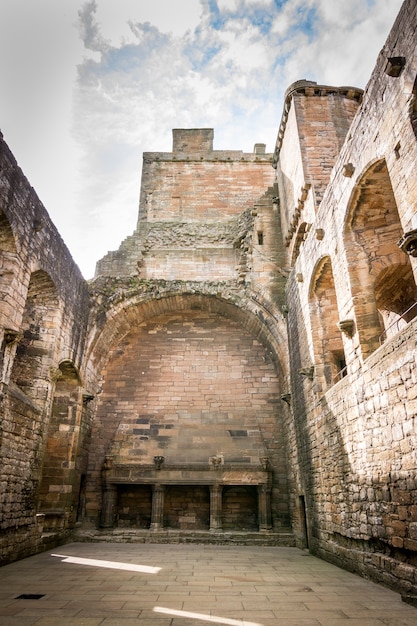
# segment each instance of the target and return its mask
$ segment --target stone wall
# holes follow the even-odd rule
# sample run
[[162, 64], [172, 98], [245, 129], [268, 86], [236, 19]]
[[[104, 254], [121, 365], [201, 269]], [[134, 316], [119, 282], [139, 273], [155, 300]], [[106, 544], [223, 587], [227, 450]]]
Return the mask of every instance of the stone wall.
[[143, 278], [153, 279], [188, 280], [236, 280], [238, 267], [241, 263], [241, 243], [251, 226], [250, 212], [271, 186], [269, 203], [272, 204], [273, 171], [271, 167], [272, 154], [265, 154], [265, 150], [249, 153], [213, 150], [213, 129], [178, 129], [173, 131], [173, 152], [167, 153], [144, 152], [138, 223], [135, 233], [124, 241], [118, 251], [109, 253], [97, 264], [96, 276], [123, 276], [139, 274]]
[[[1, 136], [0, 149], [0, 269], [1, 370], [0, 493], [1, 528], [0, 541], [0, 559], [5, 561], [24, 556], [45, 545], [43, 508], [40, 496], [41, 482], [45, 493], [53, 491], [66, 494], [65, 503], [61, 502], [59, 513], [63, 521], [78, 499], [79, 474], [74, 469], [78, 457], [79, 419], [75, 418], [65, 426], [65, 420], [54, 426], [52, 417], [57, 401], [54, 397], [57, 382], [72, 370], [77, 390], [73, 403], [82, 408], [81, 381], [77, 373], [81, 368], [87, 322], [88, 288], [70, 254], [36, 194], [22, 173], [9, 149]], [[46, 478], [44, 472], [47, 441], [60, 469], [60, 475]], [[65, 451], [62, 446], [52, 451], [54, 436], [51, 430], [65, 432]], [[66, 464], [73, 465], [71, 471], [63, 469]], [[69, 437], [72, 443], [70, 454], [67, 447]], [[67, 526], [62, 522], [61, 531]]]
[[[292, 497], [295, 527], [299, 543], [338, 564], [401, 590], [415, 590], [417, 582], [415, 528], [416, 443], [415, 438], [416, 399], [416, 258], [399, 247], [399, 239], [411, 237], [416, 225], [416, 179], [413, 172], [417, 158], [417, 145], [413, 125], [417, 63], [414, 46], [417, 24], [417, 8], [414, 2], [405, 2], [394, 28], [381, 54], [334, 168], [316, 214], [302, 208], [300, 219], [309, 222], [302, 238], [296, 243], [297, 232], [292, 233], [288, 261], [294, 265], [287, 286], [289, 345], [292, 396], [287, 418], [292, 451], [295, 491]], [[302, 115], [313, 101], [305, 93]], [[300, 151], [307, 138], [299, 136]], [[297, 244], [297, 255], [290, 254]]]
[[[94, 447], [90, 454], [87, 491], [87, 517], [95, 526], [101, 506], [101, 472], [106, 456], [119, 466], [152, 466], [154, 457], [164, 456], [165, 468], [180, 465], [188, 469], [191, 484], [198, 479], [191, 472], [210, 466], [210, 457], [220, 456], [223, 464], [242, 469], [242, 476], [252, 467], [258, 469], [266, 456], [275, 472], [272, 486], [275, 496], [273, 507], [273, 521], [276, 527], [289, 524], [288, 491], [286, 479], [286, 444], [281, 421], [281, 382], [268, 349], [238, 322], [220, 314], [189, 300], [189, 308], [184, 309], [185, 301], [182, 306], [168, 314], [154, 316], [132, 324], [131, 331], [114, 340], [102, 371], [102, 388], [97, 405], [97, 413], [92, 434]], [[180, 483], [188, 482], [182, 475]]]

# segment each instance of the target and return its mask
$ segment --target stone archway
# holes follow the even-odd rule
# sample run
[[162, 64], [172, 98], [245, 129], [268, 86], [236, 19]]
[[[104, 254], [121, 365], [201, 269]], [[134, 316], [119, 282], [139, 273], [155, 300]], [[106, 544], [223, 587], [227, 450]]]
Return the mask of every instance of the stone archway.
[[[87, 486], [87, 518], [95, 524], [94, 511], [103, 506], [107, 513], [101, 517], [104, 526], [112, 526], [120, 516], [116, 503], [127, 484], [161, 486], [154, 494], [159, 494], [164, 510], [163, 518], [171, 525], [204, 530], [213, 514], [213, 485], [253, 485], [252, 492], [257, 494], [257, 486], [269, 484], [274, 469], [280, 477], [277, 501], [272, 503], [272, 518], [275, 526], [286, 525], [289, 517], [286, 481], [286, 448], [281, 404], [282, 379], [269, 347], [260, 341], [262, 323], [250, 319], [242, 326], [243, 313], [237, 309], [233, 319], [224, 314], [232, 307], [222, 307], [213, 299], [207, 299], [208, 306], [204, 307], [204, 298], [183, 298], [189, 307], [174, 308], [166, 303], [162, 314], [146, 316], [140, 307], [125, 309], [120, 324], [126, 332], [116, 334], [109, 330], [105, 341], [109, 349], [101, 370], [102, 384], [92, 436]], [[170, 493], [176, 490], [195, 495], [202, 503], [202, 491], [206, 494], [206, 517], [204, 522], [199, 515], [175, 512], [169, 509]], [[263, 514], [262, 529], [270, 527], [270, 497], [264, 496]], [[151, 526], [159, 528], [164, 522], [160, 513]], [[184, 510], [190, 512], [195, 505], [191, 496]], [[155, 467], [155, 459], [161, 459], [162, 468]], [[102, 504], [100, 491], [103, 484], [105, 488]], [[258, 519], [257, 504], [254, 516]], [[257, 323], [257, 334], [252, 333]]]
[[365, 358], [375, 351], [386, 338], [389, 327], [400, 317], [407, 312], [416, 299], [417, 291], [409, 258], [397, 247], [402, 234], [402, 228], [388, 170], [384, 160], [379, 160], [371, 165], [362, 176], [351, 198], [344, 236], [347, 257], [349, 265], [349, 275], [353, 300], [353, 309], [363, 357]]

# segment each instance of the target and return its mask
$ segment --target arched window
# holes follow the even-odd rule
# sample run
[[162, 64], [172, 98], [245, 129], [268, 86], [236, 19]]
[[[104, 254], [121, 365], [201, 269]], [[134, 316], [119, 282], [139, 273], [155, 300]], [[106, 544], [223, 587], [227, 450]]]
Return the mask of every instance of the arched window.
[[405, 257], [405, 264], [401, 265], [394, 265], [384, 269], [380, 272], [375, 281], [375, 295], [377, 308], [384, 330], [380, 338], [380, 343], [382, 343], [388, 338], [395, 334], [404, 327], [417, 315], [417, 289], [414, 281], [413, 274], [410, 263], [407, 263]]
[[389, 329], [394, 321], [403, 316], [404, 320], [409, 321], [410, 314], [408, 310], [416, 300], [417, 291], [409, 259], [399, 248], [397, 244], [403, 234], [395, 199], [385, 161], [381, 160], [373, 164], [362, 177], [356, 188], [350, 204], [344, 237], [353, 301], [352, 315], [356, 321], [356, 325], [363, 357], [369, 356], [389, 334]]
[[53, 362], [53, 350], [57, 333], [60, 325], [59, 303], [56, 288], [49, 275], [42, 271], [37, 271], [32, 274], [28, 289], [23, 317], [21, 331], [23, 337], [18, 346], [11, 376], [12, 381], [41, 408], [46, 399], [50, 381], [50, 368]]
[[338, 307], [331, 261], [329, 257], [325, 257], [317, 264], [310, 287], [310, 305], [316, 376], [322, 375], [327, 385], [331, 385], [345, 375], [346, 371], [345, 355], [342, 336], [338, 326], [339, 318]]
[[76, 470], [76, 463], [82, 407], [79, 375], [71, 361], [63, 361], [59, 366], [56, 378], [55, 388], [45, 450], [39, 494], [39, 510], [45, 514], [45, 530], [50, 531], [61, 528], [65, 520], [65, 514], [75, 516], [77, 504], [78, 483], [79, 479]]

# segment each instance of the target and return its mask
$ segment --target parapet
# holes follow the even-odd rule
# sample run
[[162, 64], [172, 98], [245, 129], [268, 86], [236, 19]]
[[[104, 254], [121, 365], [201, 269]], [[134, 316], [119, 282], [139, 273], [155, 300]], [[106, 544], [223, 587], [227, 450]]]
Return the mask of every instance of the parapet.
[[277, 166], [278, 159], [281, 148], [292, 100], [295, 94], [300, 94], [306, 97], [319, 97], [335, 95], [348, 99], [353, 100], [360, 104], [362, 100], [363, 90], [359, 88], [348, 86], [343, 86], [339, 87], [324, 85], [318, 85], [316, 82], [303, 79], [295, 82], [290, 85], [285, 92], [284, 105], [274, 153], [273, 166]]

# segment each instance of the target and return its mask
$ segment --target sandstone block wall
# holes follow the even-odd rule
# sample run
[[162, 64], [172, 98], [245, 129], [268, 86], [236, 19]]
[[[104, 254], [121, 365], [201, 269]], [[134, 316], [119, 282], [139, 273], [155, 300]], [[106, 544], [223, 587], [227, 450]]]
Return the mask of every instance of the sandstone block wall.
[[248, 222], [246, 215], [273, 184], [272, 155], [258, 149], [253, 153], [213, 150], [213, 129], [175, 129], [173, 133], [173, 151], [169, 153], [144, 152], [138, 223], [135, 233], [125, 240], [118, 251], [110, 253], [97, 264], [96, 276], [114, 276], [139, 275], [146, 279], [197, 280], [235, 280], [242, 255], [241, 242], [247, 232]]
[[[40, 513], [39, 491], [42, 480], [45, 447], [48, 440], [55, 386], [57, 380], [63, 375], [64, 363], [72, 363], [74, 370], [80, 368], [87, 324], [88, 288], [70, 254], [36, 194], [22, 173], [2, 136], [0, 142], [0, 221], [1, 225], [0, 246], [0, 329], [1, 419], [0, 442], [0, 560], [5, 561], [27, 555], [44, 545], [43, 528], [44, 517]], [[73, 490], [73, 500], [78, 498], [79, 475], [72, 473], [50, 481], [62, 492]], [[65, 435], [75, 438], [72, 458], [68, 459], [67, 449], [58, 456], [61, 467], [68, 461], [75, 462], [78, 452], [78, 431], [70, 427]], [[83, 405], [80, 393], [78, 405]]]
[[[210, 457], [220, 455], [224, 464], [259, 468], [263, 457], [267, 457], [274, 469], [273, 487], [277, 494], [273, 509], [276, 526], [288, 523], [285, 452], [285, 440], [282, 428], [279, 396], [280, 386], [273, 363], [264, 347], [238, 324], [213, 313], [189, 310], [157, 317], [138, 325], [135, 331], [124, 336], [109, 353], [107, 366], [102, 371], [103, 381], [92, 438], [95, 444], [90, 456], [89, 482], [87, 488], [87, 515], [97, 524], [96, 512], [101, 506], [101, 470], [106, 455], [110, 456], [115, 464], [152, 466], [154, 457], [162, 454], [166, 467], [182, 464], [189, 467], [191, 485], [195, 480], [192, 469], [209, 465]], [[174, 519], [172, 511], [167, 519]]]
[[[413, 123], [417, 61], [414, 44], [417, 24], [416, 3], [406, 2], [379, 59], [330, 177], [317, 213], [305, 213], [308, 226], [298, 244], [298, 256], [288, 256], [293, 266], [287, 289], [292, 394], [287, 421], [291, 436], [295, 491], [292, 500], [296, 514], [294, 521], [299, 540], [324, 557], [398, 589], [415, 589], [417, 578], [414, 530], [416, 465], [415, 448], [415, 372], [416, 260], [398, 247], [400, 237], [416, 227], [416, 179], [413, 173], [417, 157], [417, 146]], [[313, 100], [305, 93], [302, 118]], [[392, 73], [392, 64], [400, 59], [400, 71]], [[299, 136], [300, 153], [307, 137]]]
[[298, 254], [298, 248], [306, 234], [306, 225], [314, 222], [316, 212], [330, 179], [331, 172], [362, 98], [362, 91], [351, 87], [333, 87], [318, 85], [314, 82], [303, 80], [295, 83], [288, 88], [274, 155], [274, 165], [277, 169], [277, 180], [281, 205], [281, 217], [286, 246], [289, 247], [289, 260], [293, 262]]

